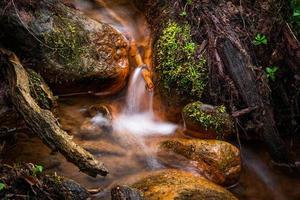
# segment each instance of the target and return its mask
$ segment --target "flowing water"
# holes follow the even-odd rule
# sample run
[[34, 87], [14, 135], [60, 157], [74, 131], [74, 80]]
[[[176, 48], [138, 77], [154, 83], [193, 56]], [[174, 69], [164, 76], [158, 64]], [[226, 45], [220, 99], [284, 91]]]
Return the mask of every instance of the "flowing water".
[[[60, 97], [59, 102], [59, 109], [60, 121], [64, 129], [74, 136], [74, 141], [89, 151], [98, 159], [104, 162], [111, 173], [106, 177], [92, 178], [81, 172], [72, 164], [68, 162], [59, 154], [51, 154], [50, 150], [37, 138], [29, 134], [20, 133], [14, 146], [5, 153], [5, 162], [30, 162], [42, 164], [48, 172], [55, 172], [75, 180], [89, 188], [103, 187], [103, 191], [97, 197], [107, 199], [108, 194], [106, 188], [115, 183], [128, 183], [140, 175], [166, 166], [156, 158], [156, 144], [165, 138], [185, 137], [181, 132], [180, 126], [165, 122], [161, 114], [162, 109], [155, 95], [146, 89], [146, 84], [141, 74], [143, 69], [136, 66], [134, 60], [130, 60], [132, 71], [128, 87], [118, 94], [110, 97], [101, 97], [86, 95], [67, 97]], [[270, 199], [300, 199], [300, 192], [294, 191], [300, 188], [297, 176], [291, 178], [272, 170], [264, 149], [251, 146], [243, 151], [244, 167], [239, 186], [229, 189], [242, 199], [253, 199], [257, 200]], [[110, 24], [126, 36], [131, 41], [135, 41], [145, 63], [151, 68], [151, 35], [144, 16], [127, 0], [97, 0], [95, 4], [80, 0], [75, 1], [76, 7], [92, 18]], [[108, 107], [112, 115], [111, 120], [101, 113], [94, 116], [88, 114], [91, 106], [104, 105]], [[175, 161], [172, 167], [191, 170], [188, 166], [178, 166]]]

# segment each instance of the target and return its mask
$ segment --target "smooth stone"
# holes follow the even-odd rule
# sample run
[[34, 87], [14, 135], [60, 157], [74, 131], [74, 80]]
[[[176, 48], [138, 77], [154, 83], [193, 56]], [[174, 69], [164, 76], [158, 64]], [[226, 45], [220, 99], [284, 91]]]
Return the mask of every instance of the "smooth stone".
[[201, 177], [195, 175], [189, 172], [182, 171], [176, 170], [168, 169], [155, 172], [147, 177], [143, 178], [132, 185], [132, 187], [137, 189], [143, 193], [143, 199], [148, 200], [206, 200], [210, 199], [219, 200], [237, 200], [237, 198], [227, 190]]
[[[172, 139], [170, 140], [162, 141], [160, 144], [160, 151], [158, 155], [160, 155], [162, 161], [165, 161], [172, 166], [173, 161], [177, 165], [187, 166], [187, 160], [190, 161], [189, 164], [192, 167], [196, 168], [198, 172], [210, 180], [218, 184], [227, 186], [235, 183], [238, 181], [241, 171], [241, 161], [240, 152], [238, 148], [231, 144], [224, 141], [214, 140], [186, 139]], [[170, 154], [180, 155], [182, 157], [176, 157], [172, 159], [163, 159], [170, 156]]]

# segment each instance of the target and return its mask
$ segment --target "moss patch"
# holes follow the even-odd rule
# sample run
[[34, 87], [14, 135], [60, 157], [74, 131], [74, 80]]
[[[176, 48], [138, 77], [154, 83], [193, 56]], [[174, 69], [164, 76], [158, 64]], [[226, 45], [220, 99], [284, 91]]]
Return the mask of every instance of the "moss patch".
[[190, 26], [186, 24], [180, 25], [175, 22], [168, 22], [159, 39], [157, 43], [156, 50], [156, 54], [158, 65], [156, 68], [160, 81], [163, 91], [167, 95], [175, 92], [177, 96], [183, 97], [200, 99], [207, 82], [207, 70], [206, 61], [202, 55], [197, 58], [196, 54], [197, 46], [192, 40], [190, 34]]
[[67, 18], [61, 17], [56, 17], [54, 21], [54, 27], [53, 31], [44, 35], [45, 41], [47, 45], [54, 49], [49, 49], [50, 57], [52, 56], [64, 67], [69, 71], [76, 70], [76, 71], [84, 73], [87, 68], [81, 67], [83, 66], [82, 59], [87, 53], [91, 53], [91, 48], [88, 43], [88, 39], [82, 27], [80, 24], [76, 24], [71, 20]]
[[233, 128], [233, 123], [231, 120], [230, 116], [226, 113], [226, 109], [225, 106], [219, 106], [214, 108], [216, 109], [208, 111], [204, 109], [203, 104], [204, 106], [204, 104], [198, 101], [198, 102], [191, 103], [184, 107], [183, 112], [184, 116], [197, 124], [201, 125], [203, 127], [207, 130], [212, 129], [214, 130], [220, 135], [222, 132], [227, 131]]

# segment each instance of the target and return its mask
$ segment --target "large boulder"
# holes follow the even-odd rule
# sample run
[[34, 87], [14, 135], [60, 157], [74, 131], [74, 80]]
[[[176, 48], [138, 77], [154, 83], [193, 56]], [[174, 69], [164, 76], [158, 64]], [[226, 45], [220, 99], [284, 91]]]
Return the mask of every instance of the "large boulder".
[[187, 129], [185, 133], [193, 137], [202, 138], [212, 139], [216, 138], [221, 139], [229, 135], [233, 132], [234, 125], [232, 120], [230, 116], [226, 111], [225, 106], [212, 106], [198, 101], [189, 104], [185, 106], [182, 112], [183, 118]]
[[191, 173], [183, 171], [173, 170], [162, 170], [154, 173], [140, 180], [133, 185], [133, 187], [141, 191], [145, 200], [206, 200], [210, 199], [219, 200], [236, 200], [237, 198], [227, 190], [201, 177], [196, 176]]
[[[222, 141], [215, 140], [183, 139], [173, 139], [171, 140], [167, 140], [162, 142], [160, 146], [161, 151], [159, 154], [162, 160], [163, 161], [168, 162], [168, 157], [173, 156], [169, 154], [174, 154], [179, 155], [185, 158], [185, 159], [181, 159], [181, 157], [177, 157], [173, 158], [170, 162], [175, 162], [177, 166], [182, 161], [182, 165], [186, 167], [187, 163], [191, 166], [195, 167], [197, 170], [207, 178], [216, 183], [222, 185], [230, 185], [235, 183], [238, 181], [241, 171], [241, 160], [240, 153], [239, 149], [232, 145], [226, 142]], [[190, 162], [186, 162], [186, 158]], [[173, 163], [166, 163], [171, 165]]]
[[85, 16], [80, 12], [64, 5], [60, 1], [54, 0], [43, 0], [41, 1], [32, 1], [28, 4], [17, 1], [15, 5], [4, 1], [0, 3], [0, 10], [1, 14], [0, 19], [1, 29], [2, 33], [0, 39], [3, 44], [19, 54], [24, 58], [29, 59], [31, 64], [45, 79], [49, 84], [61, 84], [67, 91], [66, 83], [77, 83], [78, 87], [73, 89], [78, 91], [81, 85], [90, 81], [98, 81], [97, 89], [106, 83], [119, 82], [125, 82], [129, 67], [127, 54], [128, 42], [122, 34], [110, 26], [106, 24], [96, 21]]

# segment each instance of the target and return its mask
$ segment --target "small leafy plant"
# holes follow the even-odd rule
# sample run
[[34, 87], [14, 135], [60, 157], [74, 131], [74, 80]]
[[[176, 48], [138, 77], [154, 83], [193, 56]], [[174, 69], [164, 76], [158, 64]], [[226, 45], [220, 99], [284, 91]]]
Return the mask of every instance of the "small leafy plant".
[[255, 37], [255, 38], [253, 42], [253, 44], [257, 46], [262, 45], [266, 45], [268, 42], [267, 37], [265, 35], [258, 33]]
[[294, 0], [292, 2], [293, 16], [296, 17], [300, 17], [300, 1]]
[[276, 66], [270, 66], [272, 67], [267, 67], [266, 69], [267, 77], [273, 81], [275, 81], [277, 72], [278, 72], [279, 68]]
[[38, 174], [43, 172], [43, 166], [39, 165], [35, 165], [34, 168], [34, 172], [33, 170], [34, 175]]
[[5, 184], [2, 182], [0, 182], [0, 191], [4, 190], [5, 188]]
[[183, 17], [186, 16], [187, 16], [187, 12], [186, 11], [182, 11], [179, 15]]

